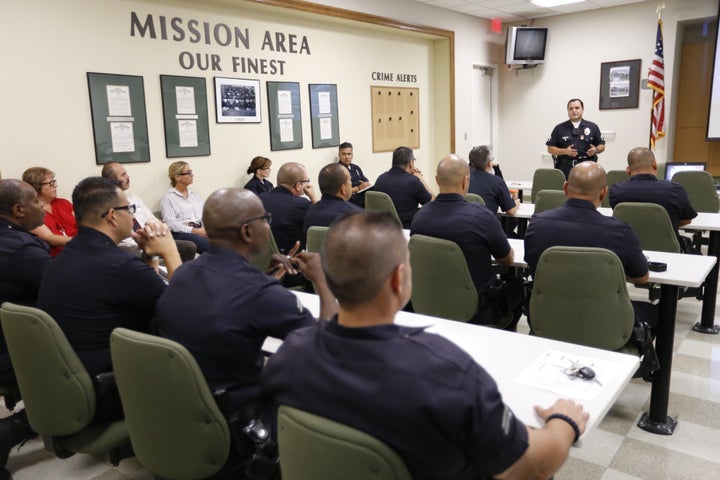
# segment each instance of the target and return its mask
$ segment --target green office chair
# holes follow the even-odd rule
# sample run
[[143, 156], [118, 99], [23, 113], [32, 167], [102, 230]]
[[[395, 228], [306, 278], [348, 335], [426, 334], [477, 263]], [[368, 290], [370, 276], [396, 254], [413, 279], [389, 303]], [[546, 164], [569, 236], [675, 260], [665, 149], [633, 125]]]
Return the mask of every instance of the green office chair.
[[271, 230], [269, 233], [269, 239], [268, 252], [264, 255], [257, 257], [250, 262], [261, 271], [265, 272], [271, 260], [272, 255], [280, 252], [273, 235]]
[[471, 203], [477, 203], [481, 205], [485, 205], [484, 199], [480, 195], [472, 193], [466, 193], [465, 196], [465, 200]]
[[651, 250], [675, 253], [681, 253], [681, 248], [667, 212], [662, 206], [653, 203], [631, 202], [623, 202], [616, 205], [613, 211], [613, 216], [630, 224], [633, 228], [640, 241], [641, 247], [645, 250]]
[[540, 190], [535, 199], [535, 207], [534, 212], [538, 213], [543, 211], [561, 207], [565, 204], [567, 197], [563, 190]]
[[307, 230], [306, 248], [308, 252], [320, 252], [321, 246], [329, 227], [313, 226]]
[[563, 186], [565, 181], [565, 177], [562, 171], [557, 169], [553, 169], [541, 168], [534, 171], [531, 198], [531, 203], [535, 203], [537, 195], [541, 190], [563, 190]]
[[720, 200], [718, 197], [714, 179], [711, 174], [705, 171], [686, 171], [677, 173], [673, 176], [672, 181], [681, 184], [686, 190], [690, 199], [691, 204], [696, 211], [701, 212], [717, 213], [720, 209]]
[[[606, 184], [608, 187], [608, 189], [613, 185], [620, 182], [628, 180], [629, 178], [627, 171], [623, 170], [611, 170], [607, 172], [606, 180]], [[609, 195], [605, 195], [607, 196], [602, 200], [601, 206], [608, 208], [610, 207], [609, 200]]]
[[628, 293], [622, 263], [614, 253], [606, 249], [586, 247], [564, 247], [556, 246], [548, 249], [542, 253], [535, 271], [533, 288], [530, 303], [530, 317], [533, 333], [542, 337], [603, 349], [639, 354], [636, 345], [629, 344], [634, 324], [634, 312]]
[[225, 465], [230, 452], [231, 438], [229, 427], [214, 398], [195, 360], [185, 347], [173, 341], [123, 328], [115, 328], [110, 340], [113, 365], [129, 433], [135, 453], [140, 463], [152, 473], [167, 480], [191, 480], [209, 477], [217, 472]]
[[108, 453], [114, 466], [122, 459], [133, 454], [129, 446], [130, 439], [123, 419], [106, 424], [90, 424], [95, 414], [97, 397], [93, 381], [55, 321], [43, 311], [35, 308], [5, 302], [0, 309], [0, 317], [10, 356], [31, 427], [43, 438], [45, 448], [61, 458], [66, 458], [76, 453], [84, 453], [96, 456]]
[[368, 210], [376, 210], [390, 212], [400, 223], [400, 219], [395, 206], [390, 196], [383, 192], [375, 191], [367, 191], [365, 195], [365, 208]]
[[278, 410], [278, 436], [282, 476], [283, 480], [328, 480], [332, 479], [355, 480], [412, 480], [403, 460], [384, 443], [365, 433], [331, 420], [297, 409], [283, 405]]
[[[448, 240], [415, 234], [410, 237], [409, 244], [413, 289], [411, 301], [414, 311], [418, 313], [458, 321], [467, 322], [476, 315], [478, 307], [478, 294], [469, 271], [463, 252], [457, 244]], [[512, 312], [488, 326], [504, 329], [512, 320]]]

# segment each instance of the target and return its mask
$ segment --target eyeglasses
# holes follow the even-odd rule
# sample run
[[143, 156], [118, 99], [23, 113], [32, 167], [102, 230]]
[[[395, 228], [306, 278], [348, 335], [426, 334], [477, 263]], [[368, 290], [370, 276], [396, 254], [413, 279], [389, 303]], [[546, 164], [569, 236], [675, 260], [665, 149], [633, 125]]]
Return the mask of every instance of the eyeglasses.
[[309, 179], [304, 179], [299, 181], [297, 182], [302, 184], [305, 183], [310, 183], [311, 180]]
[[186, 176], [188, 175], [193, 176], [193, 170], [188, 170], [187, 172], [179, 173], [176, 175], [182, 176]]
[[41, 182], [40, 185], [42, 186], [49, 185], [55, 187], [57, 184], [57, 180], [55, 179], [52, 180], [47, 182]]
[[263, 220], [267, 222], [269, 224], [271, 224], [272, 220], [272, 214], [269, 212], [267, 212], [263, 215], [259, 216], [250, 218], [242, 222], [241, 225], [245, 225], [248, 224], [253, 221], [259, 220]]
[[102, 218], [106, 217], [109, 214], [110, 210], [127, 210], [130, 215], [131, 213], [131, 215], [135, 214], [137, 210], [137, 206], [134, 204], [130, 204], [122, 206], [114, 207], [103, 213], [101, 215]]

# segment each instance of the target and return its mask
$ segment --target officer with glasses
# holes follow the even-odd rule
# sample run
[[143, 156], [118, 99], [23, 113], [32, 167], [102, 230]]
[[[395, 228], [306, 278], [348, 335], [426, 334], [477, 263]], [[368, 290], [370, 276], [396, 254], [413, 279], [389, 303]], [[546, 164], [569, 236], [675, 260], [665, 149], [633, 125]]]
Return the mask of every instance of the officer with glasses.
[[[38, 307], [49, 314], [55, 319], [91, 376], [112, 370], [109, 348], [109, 339], [113, 328], [122, 327], [140, 331], [150, 331], [150, 321], [155, 315], [156, 302], [165, 289], [165, 283], [152, 268], [135, 256], [130, 255], [116, 245], [132, 234], [146, 255], [163, 257], [170, 279], [181, 262], [173, 237], [165, 225], [157, 221], [149, 222], [141, 229], [133, 233], [133, 214], [137, 206], [128, 202], [125, 192], [113, 181], [98, 176], [83, 179], [75, 188], [71, 197], [80, 230], [52, 263], [42, 281], [38, 295]], [[96, 421], [105, 421], [122, 417], [122, 411], [116, 398], [109, 398], [97, 406]]]

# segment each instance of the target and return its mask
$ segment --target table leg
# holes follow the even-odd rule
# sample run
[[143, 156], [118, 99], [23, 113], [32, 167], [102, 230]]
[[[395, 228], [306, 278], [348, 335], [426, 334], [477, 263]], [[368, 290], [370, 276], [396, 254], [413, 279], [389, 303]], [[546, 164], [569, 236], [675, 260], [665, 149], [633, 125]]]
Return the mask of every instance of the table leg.
[[639, 427], [651, 433], [667, 435], [672, 435], [678, 420], [667, 415], [670, 386], [676, 313], [678, 293], [678, 287], [673, 285], [662, 285], [661, 287], [661, 295], [660, 299], [656, 341], [656, 350], [660, 367], [653, 375], [650, 404], [650, 410], [642, 415], [638, 423]]
[[720, 327], [714, 324], [718, 278], [720, 255], [720, 231], [710, 231], [708, 251], [708, 255], [717, 257], [715, 264], [706, 278], [703, 299], [701, 321], [695, 324], [692, 329], [697, 332], [711, 334], [718, 334], [720, 331]]

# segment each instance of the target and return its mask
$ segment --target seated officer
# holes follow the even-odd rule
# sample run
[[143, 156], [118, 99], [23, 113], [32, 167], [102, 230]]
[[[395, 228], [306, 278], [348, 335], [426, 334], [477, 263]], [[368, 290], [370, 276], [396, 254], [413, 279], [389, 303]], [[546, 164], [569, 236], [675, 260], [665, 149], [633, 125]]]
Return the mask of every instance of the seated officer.
[[[420, 234], [453, 241], [461, 248], [477, 291], [479, 295], [478, 311], [472, 322], [484, 324], [493, 323], [499, 320], [497, 311], [484, 295], [490, 286], [496, 285], [496, 278], [492, 270], [492, 255], [501, 265], [510, 266], [514, 260], [514, 253], [509, 244], [499, 220], [493, 212], [478, 204], [467, 202], [464, 198], [469, 182], [469, 167], [466, 161], [455, 155], [448, 155], [438, 163], [436, 179], [441, 192], [434, 201], [423, 206], [412, 221], [411, 234]], [[517, 298], [521, 299], [521, 292], [517, 292]], [[518, 308], [522, 304], [517, 302]]]
[[409, 228], [413, 218], [419, 209], [419, 205], [423, 205], [431, 201], [434, 197], [421, 172], [415, 166], [415, 160], [412, 150], [407, 147], [399, 147], [394, 150], [392, 160], [392, 168], [379, 176], [375, 184], [375, 190], [389, 195], [393, 202], [404, 228]]
[[364, 207], [364, 192], [361, 191], [371, 186], [370, 182], [361, 169], [357, 164], [353, 163], [354, 154], [351, 142], [344, 142], [339, 145], [338, 154], [339, 164], [343, 165], [348, 171], [351, 177], [352, 193], [349, 201], [361, 207]]
[[620, 202], [636, 202], [655, 203], [660, 205], [667, 211], [683, 251], [687, 252], [690, 246], [690, 241], [679, 234], [678, 228], [689, 224], [698, 215], [691, 204], [687, 193], [683, 186], [677, 183], [663, 180], [657, 178], [657, 164], [653, 152], [646, 147], [638, 147], [631, 150], [627, 156], [628, 166], [626, 170], [630, 176], [629, 180], [611, 185], [609, 193], [609, 202], [613, 208]]
[[[524, 238], [525, 248], [525, 259], [531, 272], [534, 272], [541, 254], [548, 248], [555, 246], [573, 246], [605, 248], [612, 251], [619, 257], [628, 281], [637, 284], [646, 284], [649, 277], [647, 260], [641, 248], [640, 243], [631, 226], [620, 220], [604, 215], [597, 210], [607, 193], [606, 176], [603, 167], [594, 162], [583, 162], [574, 167], [563, 187], [568, 198], [564, 206], [533, 215]], [[635, 312], [636, 324], [640, 329], [634, 332], [634, 339], [644, 343], [642, 323], [646, 323], [653, 329], [657, 321], [657, 313], [653, 305], [646, 302], [632, 301]], [[650, 346], [643, 343], [643, 348]]]
[[[311, 313], [300, 304], [297, 298], [276, 280], [257, 269], [250, 261], [267, 253], [269, 241], [271, 216], [255, 194], [243, 189], [230, 188], [217, 190], [205, 202], [202, 218], [210, 241], [210, 249], [192, 262], [182, 265], [157, 304], [157, 329], [162, 336], [181, 343], [193, 354], [212, 390], [225, 389], [236, 407], [252, 406], [260, 397], [260, 374], [265, 362], [261, 347], [267, 336], [283, 338], [294, 329], [312, 324], [314, 319]], [[315, 284], [322, 301], [320, 315], [322, 319], [330, 318], [337, 310], [334, 299], [328, 289], [317, 254], [302, 252], [291, 260]], [[294, 273], [294, 268], [287, 262], [284, 267]]]
[[376, 437], [398, 453], [414, 480], [439, 479], [472, 479], [492, 476], [505, 479], [547, 478], [562, 465], [578, 431], [584, 432], [588, 414], [572, 400], [559, 400], [548, 409], [535, 407], [537, 415], [548, 423], [541, 429], [528, 429], [505, 405], [492, 377], [465, 352], [447, 339], [420, 329], [394, 325], [394, 317], [410, 298], [412, 286], [407, 242], [397, 222], [386, 212], [364, 211], [350, 214], [335, 222], [327, 234], [322, 253], [323, 265], [328, 284], [339, 302], [339, 313], [334, 319], [292, 332], [269, 360], [263, 372], [263, 393], [276, 405], [288, 405], [343, 423]]
[[[264, 208], [273, 216], [272, 233], [281, 253], [290, 254], [298, 241], [301, 250], [305, 244], [304, 225], [304, 219], [312, 203], [317, 202], [315, 190], [311, 184], [304, 166], [294, 162], [289, 162], [282, 165], [278, 171], [277, 178], [277, 186], [269, 192], [260, 195]], [[301, 197], [305, 194], [311, 200]]]
[[514, 215], [521, 201], [517, 200], [513, 200], [506, 184], [502, 177], [493, 173], [495, 165], [493, 156], [490, 150], [487, 146], [479, 146], [473, 148], [469, 154], [469, 159], [471, 167], [470, 174], [470, 181], [468, 192], [478, 194], [483, 198], [485, 205], [491, 212], [496, 213], [499, 207], [508, 215]]
[[322, 196], [319, 202], [312, 205], [305, 216], [304, 225], [304, 232], [307, 237], [307, 230], [312, 226], [330, 226], [335, 219], [346, 213], [359, 210], [361, 208], [348, 201], [351, 195], [352, 190], [348, 170], [338, 163], [332, 163], [322, 168], [318, 177], [318, 182]]

